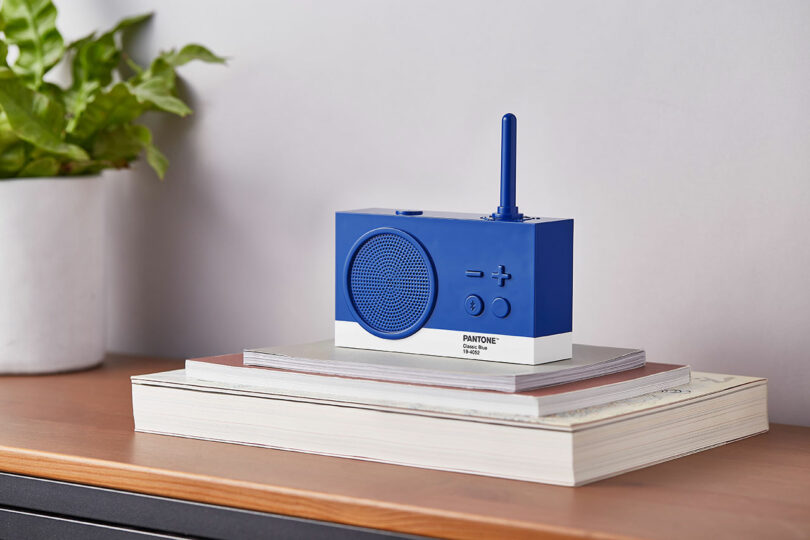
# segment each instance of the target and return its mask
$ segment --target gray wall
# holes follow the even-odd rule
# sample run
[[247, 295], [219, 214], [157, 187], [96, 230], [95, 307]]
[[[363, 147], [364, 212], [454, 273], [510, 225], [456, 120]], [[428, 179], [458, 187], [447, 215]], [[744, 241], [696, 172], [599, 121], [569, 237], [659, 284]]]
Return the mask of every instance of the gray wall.
[[810, 87], [810, 4], [804, 1], [754, 2], [301, 2], [119, 1], [60, 2], [62, 31], [72, 38], [124, 15], [155, 8], [157, 16], [134, 45], [141, 60], [159, 49], [197, 40], [232, 58], [228, 67], [190, 65], [183, 70], [187, 96], [197, 113], [186, 121], [149, 120], [172, 163], [166, 183], [158, 183], [143, 163], [130, 172], [109, 174], [109, 349], [184, 357], [237, 351], [244, 347], [328, 338], [333, 318], [333, 211], [370, 206], [488, 212], [496, 206], [500, 116], [511, 110], [519, 117], [518, 202], [525, 213], [576, 218], [574, 335], [577, 342], [646, 347], [650, 361], [688, 363], [695, 369], [770, 377], [772, 421], [810, 424]]

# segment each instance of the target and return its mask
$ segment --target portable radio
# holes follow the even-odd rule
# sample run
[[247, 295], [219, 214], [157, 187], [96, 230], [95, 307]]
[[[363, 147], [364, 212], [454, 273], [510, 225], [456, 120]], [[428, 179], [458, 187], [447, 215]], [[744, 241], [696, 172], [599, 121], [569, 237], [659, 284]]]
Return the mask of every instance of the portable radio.
[[516, 205], [516, 116], [507, 113], [502, 122], [500, 206], [491, 215], [373, 208], [336, 213], [336, 287], [335, 346], [455, 357], [524, 364], [538, 364], [569, 358], [572, 354], [573, 219], [523, 217]]

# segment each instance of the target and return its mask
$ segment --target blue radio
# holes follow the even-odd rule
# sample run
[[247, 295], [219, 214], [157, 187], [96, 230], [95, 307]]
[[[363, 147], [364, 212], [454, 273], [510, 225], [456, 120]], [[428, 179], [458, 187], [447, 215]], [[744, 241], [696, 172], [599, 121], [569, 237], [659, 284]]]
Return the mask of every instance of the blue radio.
[[516, 117], [507, 113], [502, 122], [500, 207], [491, 215], [387, 209], [366, 209], [336, 213], [336, 287], [335, 342], [336, 346], [466, 358], [535, 365], [571, 357], [573, 242], [573, 219], [525, 217], [518, 210], [515, 197]]

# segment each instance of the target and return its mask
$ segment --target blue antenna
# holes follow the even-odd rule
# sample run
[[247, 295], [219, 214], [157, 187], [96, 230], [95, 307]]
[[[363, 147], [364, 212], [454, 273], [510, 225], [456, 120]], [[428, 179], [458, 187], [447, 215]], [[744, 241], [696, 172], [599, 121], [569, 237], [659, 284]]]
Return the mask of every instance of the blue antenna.
[[502, 118], [501, 165], [500, 196], [500, 203], [496, 212], [491, 215], [493, 220], [502, 221], [522, 221], [524, 215], [519, 212], [516, 203], [516, 166], [517, 120], [514, 114], [508, 113]]

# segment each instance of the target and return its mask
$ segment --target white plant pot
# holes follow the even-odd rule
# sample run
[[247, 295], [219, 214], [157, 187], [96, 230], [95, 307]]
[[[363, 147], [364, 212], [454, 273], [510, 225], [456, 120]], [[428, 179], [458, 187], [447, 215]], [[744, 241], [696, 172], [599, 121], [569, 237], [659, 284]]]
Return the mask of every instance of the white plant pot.
[[104, 246], [104, 192], [101, 177], [55, 178], [0, 180], [0, 373], [41, 373], [74, 370], [96, 365], [103, 359], [105, 351]]

